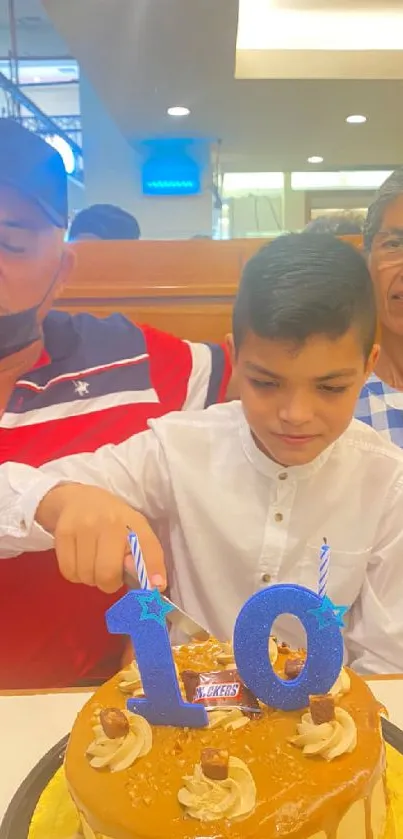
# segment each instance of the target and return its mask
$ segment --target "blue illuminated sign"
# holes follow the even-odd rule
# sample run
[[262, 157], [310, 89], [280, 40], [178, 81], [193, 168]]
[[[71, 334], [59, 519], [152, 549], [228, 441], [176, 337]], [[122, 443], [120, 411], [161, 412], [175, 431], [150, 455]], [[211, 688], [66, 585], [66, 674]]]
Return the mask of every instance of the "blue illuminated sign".
[[176, 141], [169, 140], [165, 143], [162, 141], [158, 142], [143, 166], [142, 173], [142, 187], [144, 195], [194, 195], [199, 193], [201, 189], [200, 165], [186, 153], [183, 141]]

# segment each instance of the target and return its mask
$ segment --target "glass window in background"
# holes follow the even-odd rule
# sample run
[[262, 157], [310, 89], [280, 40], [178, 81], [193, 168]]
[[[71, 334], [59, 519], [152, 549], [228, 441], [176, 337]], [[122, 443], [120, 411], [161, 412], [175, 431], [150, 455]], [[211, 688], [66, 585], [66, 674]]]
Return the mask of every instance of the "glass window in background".
[[226, 172], [223, 177], [223, 210], [221, 218], [221, 235], [216, 238], [273, 238], [283, 232], [284, 198], [284, 174], [280, 172]]
[[384, 170], [365, 170], [343, 171], [310, 171], [296, 172], [286, 175], [280, 172], [226, 172], [223, 177], [223, 208], [216, 221], [214, 237], [219, 239], [236, 238], [273, 238], [288, 230], [302, 230], [306, 224], [319, 216], [351, 214], [363, 219], [377, 189], [391, 172]]

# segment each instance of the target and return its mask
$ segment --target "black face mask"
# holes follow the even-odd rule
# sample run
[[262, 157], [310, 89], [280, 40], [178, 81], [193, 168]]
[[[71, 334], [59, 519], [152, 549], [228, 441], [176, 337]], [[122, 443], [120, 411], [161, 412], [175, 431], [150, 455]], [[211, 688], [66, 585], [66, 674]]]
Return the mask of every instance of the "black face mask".
[[41, 339], [42, 333], [39, 323], [38, 311], [41, 304], [19, 312], [0, 316], [0, 359], [3, 359], [14, 354]]
[[54, 277], [51, 284], [40, 302], [31, 308], [17, 312], [4, 315], [0, 315], [0, 360], [15, 354], [19, 351], [26, 348], [42, 338], [42, 331], [39, 313], [48, 296], [52, 293], [54, 287], [58, 279], [59, 273], [58, 271]]

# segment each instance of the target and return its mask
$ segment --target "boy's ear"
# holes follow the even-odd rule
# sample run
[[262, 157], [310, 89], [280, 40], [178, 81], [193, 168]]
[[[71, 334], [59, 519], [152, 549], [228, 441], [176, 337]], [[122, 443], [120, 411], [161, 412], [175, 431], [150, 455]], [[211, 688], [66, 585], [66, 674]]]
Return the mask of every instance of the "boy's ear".
[[230, 355], [232, 366], [234, 367], [236, 359], [234, 343], [233, 337], [232, 333], [228, 333], [225, 338], [225, 342]]
[[227, 334], [225, 340], [226, 346], [228, 350], [230, 356], [232, 367], [232, 374], [228, 386], [225, 398], [225, 401], [231, 401], [239, 398], [239, 390], [237, 378], [235, 369], [236, 361], [236, 357], [234, 343], [232, 334]]
[[369, 376], [374, 370], [379, 357], [380, 351], [380, 344], [374, 344], [366, 364], [366, 372]]

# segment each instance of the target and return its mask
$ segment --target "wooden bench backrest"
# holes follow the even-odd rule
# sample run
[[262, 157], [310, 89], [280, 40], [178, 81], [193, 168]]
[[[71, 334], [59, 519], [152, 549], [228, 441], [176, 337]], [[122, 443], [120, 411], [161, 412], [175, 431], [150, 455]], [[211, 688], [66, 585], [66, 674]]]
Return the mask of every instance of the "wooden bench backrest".
[[[76, 263], [69, 282], [57, 303], [57, 307], [73, 313], [86, 311], [100, 317], [119, 311], [133, 321], [144, 323], [193, 341], [221, 341], [231, 327], [232, 306], [243, 267], [248, 260], [263, 244], [262, 239], [217, 242], [205, 240], [158, 242], [108, 242], [88, 241], [71, 245], [76, 254]], [[349, 237], [353, 244], [361, 246], [361, 237]]]

